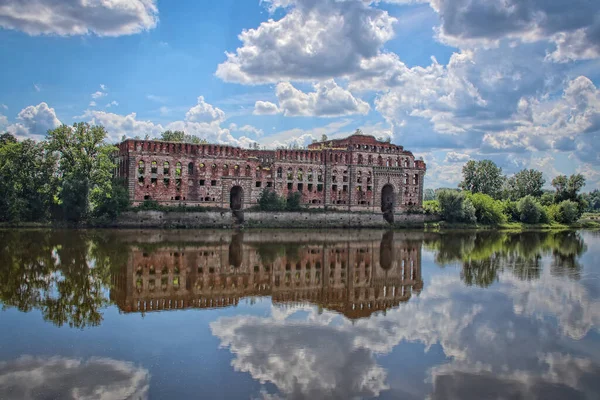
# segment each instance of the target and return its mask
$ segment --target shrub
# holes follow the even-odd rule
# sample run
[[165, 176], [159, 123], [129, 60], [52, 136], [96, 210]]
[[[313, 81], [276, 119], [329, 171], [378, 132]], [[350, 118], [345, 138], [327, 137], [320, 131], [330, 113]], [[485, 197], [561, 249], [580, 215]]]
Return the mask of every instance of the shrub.
[[286, 203], [284, 199], [277, 195], [276, 191], [264, 189], [260, 194], [258, 200], [258, 206], [261, 211], [282, 211], [286, 209]]
[[558, 211], [557, 220], [558, 222], [567, 224], [575, 222], [579, 219], [580, 215], [579, 212], [579, 207], [578, 203], [569, 200], [565, 200], [558, 204]]
[[462, 220], [465, 222], [472, 223], [476, 223], [477, 221], [476, 214], [476, 210], [471, 200], [467, 198], [466, 200], [465, 198], [462, 207], [462, 213], [463, 215]]
[[520, 221], [520, 214], [518, 210], [518, 203], [515, 201], [507, 200], [503, 202], [503, 213], [507, 219], [507, 220], [512, 222], [516, 222]]
[[549, 221], [552, 222], [558, 222], [560, 218], [559, 215], [559, 205], [557, 204], [552, 204], [544, 207], [545, 210]]
[[299, 192], [295, 192], [290, 194], [289, 195], [285, 207], [286, 211], [299, 211], [302, 209], [301, 198], [301, 193]]
[[438, 214], [440, 211], [440, 205], [438, 201], [436, 200], [428, 200], [423, 202], [423, 211], [427, 214]]
[[550, 192], [544, 192], [540, 198], [540, 203], [544, 206], [549, 206], [553, 204], [554, 202], [554, 194]]
[[440, 208], [440, 212], [443, 219], [450, 222], [455, 222], [462, 221], [464, 216], [463, 204], [464, 202], [464, 195], [462, 192], [446, 190], [442, 190], [437, 193], [437, 197], [439, 204]]
[[475, 209], [476, 218], [479, 223], [492, 225], [506, 222], [507, 218], [503, 213], [504, 209], [502, 201], [494, 200], [491, 196], [481, 193], [477, 193], [472, 195], [468, 195], [467, 197], [472, 203]]
[[542, 214], [542, 207], [533, 196], [529, 195], [518, 201], [517, 208], [520, 217], [520, 221], [526, 223], [531, 224], [535, 224], [540, 222], [540, 218]]

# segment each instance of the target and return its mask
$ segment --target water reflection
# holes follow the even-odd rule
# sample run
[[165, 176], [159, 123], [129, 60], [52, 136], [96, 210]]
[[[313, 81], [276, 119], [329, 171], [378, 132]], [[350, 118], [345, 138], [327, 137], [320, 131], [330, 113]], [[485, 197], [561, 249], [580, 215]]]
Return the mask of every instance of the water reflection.
[[[458, 399], [505, 398], [593, 398], [600, 390], [600, 279], [593, 266], [600, 261], [599, 236], [574, 232], [501, 233], [493, 232], [439, 234], [435, 233], [363, 231], [309, 232], [253, 231], [233, 233], [222, 231], [139, 231], [27, 231], [0, 231], [0, 299], [5, 309], [39, 310], [43, 318], [57, 325], [100, 330], [108, 308], [117, 307], [123, 318], [145, 327], [146, 318], [182, 315], [191, 317], [173, 325], [184, 332], [194, 313], [169, 313], [186, 309], [213, 316], [204, 329], [229, 357], [219, 371], [237, 370], [261, 385], [254, 397], [317, 398], [353, 398], [360, 397]], [[109, 354], [112, 361], [83, 360], [69, 356], [16, 358], [0, 364], [0, 399], [9, 385], [13, 393], [22, 393], [16, 375], [27, 377], [34, 370], [64, 370], [64, 375], [46, 381], [51, 394], [56, 381], [72, 382], [83, 393], [90, 390], [114, 391], [126, 386], [143, 394], [153, 389], [147, 369], [121, 365], [122, 353]], [[140, 328], [135, 337], [148, 348], [160, 349], [164, 342], [152, 342], [152, 329]], [[270, 298], [269, 307], [253, 313], [244, 299]], [[185, 344], [186, 352], [174, 352], [172, 363], [195, 351], [194, 341]], [[86, 382], [83, 375], [115, 376], [115, 380]], [[88, 374], [96, 368], [109, 368], [105, 372]], [[109, 370], [116, 364], [119, 376]]]
[[37, 357], [25, 356], [9, 362], [0, 362], [0, 399], [67, 399], [71, 398], [86, 399], [143, 399], [147, 398], [150, 377], [149, 372], [145, 369], [126, 362], [103, 358], [93, 358], [88, 360], [74, 359], [59, 357]]
[[275, 304], [293, 305], [308, 303], [339, 312], [351, 319], [366, 317], [376, 312], [391, 308], [409, 300], [413, 292], [419, 293], [423, 285], [421, 277], [421, 243], [418, 236], [395, 239], [393, 231], [384, 234], [374, 233], [362, 239], [350, 235], [347, 240], [327, 241], [324, 235], [321, 241], [300, 234], [295, 242], [287, 235], [264, 242], [264, 235], [234, 234], [229, 243], [221, 241], [222, 237], [207, 237], [204, 243], [181, 246], [163, 246], [149, 250], [146, 246], [131, 245], [127, 267], [118, 274], [111, 296], [122, 310], [127, 312], [148, 311], [194, 307], [202, 308], [225, 307], [237, 304], [241, 298], [251, 296], [270, 296]]

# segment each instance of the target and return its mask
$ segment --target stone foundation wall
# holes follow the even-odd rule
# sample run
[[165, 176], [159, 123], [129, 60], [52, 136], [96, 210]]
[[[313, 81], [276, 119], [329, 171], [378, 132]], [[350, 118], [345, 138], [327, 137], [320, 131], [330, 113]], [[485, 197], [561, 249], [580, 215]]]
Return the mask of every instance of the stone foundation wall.
[[115, 225], [121, 228], [233, 228], [239, 226], [251, 228], [305, 228], [320, 229], [343, 228], [364, 228], [421, 227], [427, 222], [435, 222], [439, 220], [437, 216], [418, 214], [395, 214], [393, 225], [385, 221], [382, 213], [329, 212], [325, 213], [297, 212], [270, 212], [248, 211], [243, 213], [243, 223], [239, 223], [230, 211], [216, 212], [175, 212], [153, 211], [124, 212]]

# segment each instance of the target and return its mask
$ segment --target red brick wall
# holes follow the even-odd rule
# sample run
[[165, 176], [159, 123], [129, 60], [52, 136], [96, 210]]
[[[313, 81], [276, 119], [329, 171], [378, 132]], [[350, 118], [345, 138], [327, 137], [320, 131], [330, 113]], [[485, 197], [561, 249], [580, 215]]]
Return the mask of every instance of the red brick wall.
[[136, 204], [148, 199], [156, 200], [165, 205], [201, 205], [229, 208], [231, 188], [239, 185], [243, 190], [243, 208], [256, 204], [259, 195], [266, 188], [272, 188], [280, 195], [286, 197], [293, 192], [301, 191], [303, 203], [316, 207], [330, 206], [341, 209], [379, 211], [381, 204], [381, 190], [386, 183], [394, 187], [396, 211], [402, 211], [408, 207], [421, 205], [424, 177], [426, 165], [400, 146], [378, 141], [370, 136], [354, 135], [345, 139], [324, 143], [311, 144], [307, 150], [251, 150], [219, 145], [201, 145], [139, 140], [128, 140], [120, 144], [118, 174], [127, 179], [132, 201]]

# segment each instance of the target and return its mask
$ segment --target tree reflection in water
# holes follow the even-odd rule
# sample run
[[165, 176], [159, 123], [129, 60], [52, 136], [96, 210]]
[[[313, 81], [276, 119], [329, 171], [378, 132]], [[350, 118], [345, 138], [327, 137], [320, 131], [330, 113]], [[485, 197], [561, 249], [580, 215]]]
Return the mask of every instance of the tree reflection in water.
[[420, 266], [421, 246], [434, 251], [436, 263], [440, 265], [458, 264], [462, 265], [461, 276], [465, 284], [486, 287], [497, 281], [499, 274], [507, 270], [520, 280], [534, 280], [540, 277], [543, 257], [551, 257], [550, 270], [552, 275], [579, 279], [582, 266], [577, 259], [587, 250], [579, 233], [570, 231], [516, 233], [483, 232], [436, 234], [418, 232], [324, 233], [232, 233], [224, 231], [153, 232], [132, 233], [128, 231], [26, 231], [0, 231], [0, 300], [4, 307], [13, 307], [25, 312], [38, 308], [45, 319], [59, 326], [67, 324], [78, 329], [102, 323], [102, 308], [116, 303], [122, 311], [145, 311], [185, 307], [218, 307], [236, 304], [241, 297], [270, 295], [276, 303], [308, 302], [343, 313], [351, 318], [360, 318], [397, 305], [422, 289]]
[[499, 274], [505, 271], [510, 271], [518, 278], [522, 280], [539, 279], [542, 268], [541, 257], [552, 256], [551, 273], [556, 276], [567, 276], [573, 279], [579, 279], [582, 266], [577, 260], [586, 250], [585, 244], [579, 233], [572, 231], [560, 231], [558, 232], [530, 232], [518, 233], [496, 232], [450, 233], [427, 239], [424, 244], [426, 248], [435, 251], [435, 262], [442, 266], [453, 264], [462, 264], [461, 277], [467, 285], [474, 285], [486, 287], [497, 281]]

